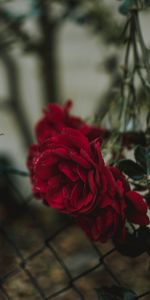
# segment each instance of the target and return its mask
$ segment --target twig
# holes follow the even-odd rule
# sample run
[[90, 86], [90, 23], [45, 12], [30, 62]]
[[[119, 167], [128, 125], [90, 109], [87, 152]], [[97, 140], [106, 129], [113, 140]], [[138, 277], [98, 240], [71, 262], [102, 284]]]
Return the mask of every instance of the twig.
[[0, 165], [0, 174], [10, 174], [22, 176], [28, 177], [29, 175], [30, 174], [26, 171], [19, 170], [14, 168]]

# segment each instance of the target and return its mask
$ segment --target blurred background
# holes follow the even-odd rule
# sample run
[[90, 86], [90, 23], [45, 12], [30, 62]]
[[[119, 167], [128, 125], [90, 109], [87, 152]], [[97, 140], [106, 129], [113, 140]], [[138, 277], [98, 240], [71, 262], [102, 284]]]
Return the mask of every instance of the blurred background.
[[34, 125], [41, 116], [43, 108], [50, 102], [57, 102], [62, 103], [69, 99], [74, 100], [74, 105], [72, 113], [81, 116], [89, 121], [93, 121], [95, 112], [99, 109], [110, 88], [110, 93], [113, 94], [112, 86], [118, 82], [118, 77], [119, 69], [118, 64], [120, 52], [118, 48], [121, 44], [119, 39], [120, 35], [120, 23], [124, 23], [124, 17], [119, 15], [118, 10], [118, 1], [113, 0], [110, 6], [110, 1], [54, 0], [45, 1], [35, 0], [8, 0], [0, 1], [0, 132], [2, 133], [0, 147], [0, 153], [10, 158], [13, 164], [20, 168], [25, 168], [26, 164], [27, 147], [34, 140]]
[[[109, 109], [111, 102], [115, 101], [121, 78], [121, 64], [123, 53], [121, 34], [126, 17], [119, 14], [118, 9], [120, 2], [116, 0], [19, 0], [0, 0], [0, 134], [0, 162], [22, 170], [26, 170], [26, 160], [29, 146], [34, 140], [34, 125], [41, 116], [43, 108], [50, 102], [56, 102], [63, 104], [67, 99], [72, 99], [74, 103], [72, 113], [82, 117], [91, 122], [96, 118], [103, 126], [110, 126], [105, 116]], [[55, 287], [64, 287], [66, 274], [62, 274], [64, 270], [57, 266], [58, 261], [54, 262], [53, 256], [61, 252], [71, 270], [72, 276], [78, 276], [82, 270], [87, 270], [98, 264], [101, 253], [93, 247], [81, 232], [74, 228], [72, 232], [67, 231], [54, 241], [54, 248], [46, 244], [49, 235], [54, 233], [59, 226], [68, 222], [36, 201], [30, 199], [31, 187], [28, 179], [12, 176], [1, 176], [0, 185], [1, 196], [0, 211], [0, 224], [2, 223], [0, 234], [1, 261], [0, 288], [0, 299], [50, 299], [45, 296], [51, 292], [56, 293]], [[72, 293], [64, 296], [62, 294], [57, 299], [82, 299], [79, 290], [84, 291], [85, 299], [96, 299], [92, 292], [88, 293], [89, 287], [95, 288], [99, 284], [113, 281], [111, 274], [107, 274], [107, 266], [102, 264], [101, 269], [87, 280], [82, 279], [77, 285], [79, 291], [74, 287]], [[121, 260], [118, 255], [111, 260], [114, 269], [118, 266], [118, 274], [124, 275], [126, 285], [127, 280], [130, 287], [134, 286], [134, 274], [130, 274], [130, 280], [127, 279], [129, 274], [127, 269], [132, 263], [127, 259]], [[141, 262], [144, 281], [135, 283], [138, 292], [142, 292], [144, 286], [149, 287], [149, 274], [147, 270], [148, 262], [146, 257], [140, 261], [132, 260], [134, 268]], [[141, 21], [145, 40], [150, 42], [149, 29], [149, 13], [141, 14]], [[40, 282], [39, 297], [30, 287], [30, 281], [38, 287], [33, 280], [38, 277]], [[30, 205], [23, 215], [20, 212], [20, 205], [29, 201]], [[28, 264], [27, 257], [34, 253], [35, 261]], [[103, 252], [104, 256], [113, 245], [106, 245]], [[36, 249], [42, 249], [37, 259]], [[12, 277], [10, 279], [10, 272], [15, 272]], [[47, 279], [51, 277], [51, 286]], [[28, 272], [23, 272], [27, 265]], [[73, 240], [78, 236], [78, 241]]]
[[[110, 1], [70, 0], [49, 0], [45, 1], [35, 0], [0, 0], [0, 132], [4, 135], [1, 136], [0, 151], [1, 155], [8, 156], [17, 167], [21, 168], [25, 168], [26, 162], [27, 147], [34, 140], [34, 128], [35, 124], [42, 114], [42, 109], [50, 102], [57, 102], [62, 103], [69, 99], [74, 101], [73, 113], [82, 117], [92, 122], [96, 113], [100, 122], [108, 111], [110, 102], [115, 99], [117, 90], [121, 74], [121, 61], [123, 53], [122, 48], [121, 34], [126, 18], [118, 13], [118, 7], [121, 2], [114, 0]], [[146, 41], [149, 41], [149, 14], [143, 14], [141, 20]]]

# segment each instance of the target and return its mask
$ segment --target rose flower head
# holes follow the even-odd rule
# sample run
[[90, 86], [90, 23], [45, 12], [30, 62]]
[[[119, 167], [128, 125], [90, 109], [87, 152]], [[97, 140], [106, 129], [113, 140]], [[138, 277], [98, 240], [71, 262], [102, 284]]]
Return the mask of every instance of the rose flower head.
[[[28, 160], [28, 166], [30, 170], [33, 184], [33, 191], [39, 194], [52, 207], [57, 208], [65, 213], [77, 216], [83, 213], [89, 213], [96, 205], [97, 185], [101, 184], [101, 188], [102, 190], [105, 184], [102, 184], [103, 176], [100, 177], [97, 164], [100, 158], [100, 152], [97, 150], [100, 149], [100, 142], [95, 140], [93, 144], [78, 130], [70, 128], [64, 128], [62, 132], [46, 140], [43, 144], [37, 145], [33, 145], [30, 150], [30, 154]], [[101, 170], [103, 169], [104, 165], [102, 158], [101, 159]]]
[[49, 104], [45, 110], [43, 115], [41, 119], [37, 122], [35, 129], [37, 139], [39, 143], [41, 143], [47, 139], [59, 133], [65, 128], [67, 127], [76, 129], [80, 129], [81, 132], [88, 137], [89, 140], [92, 140], [98, 137], [105, 138], [107, 138], [109, 134], [109, 131], [105, 129], [96, 127], [97, 126], [91, 126], [79, 117], [72, 115], [70, 115], [70, 111], [72, 107], [73, 104], [71, 100], [68, 100], [63, 106], [53, 103]]
[[126, 221], [136, 224], [144, 226], [149, 224], [150, 221], [147, 215], [148, 207], [142, 196], [138, 193], [134, 191], [131, 191], [130, 187], [125, 177], [118, 168], [114, 167], [107, 167], [106, 173], [108, 192], [102, 195], [99, 208], [98, 208], [92, 213], [88, 215], [83, 215], [77, 219], [77, 222], [82, 228], [90, 239], [95, 240], [99, 240], [103, 242], [107, 241], [110, 238], [114, 238], [118, 240], [124, 240], [126, 235]]
[[128, 221], [132, 223], [144, 226], [149, 224], [149, 219], [147, 215], [148, 206], [144, 199], [143, 198], [138, 192], [134, 191], [131, 190], [129, 185], [125, 177], [119, 169], [115, 167], [110, 167], [111, 171], [121, 192], [123, 192], [123, 195], [125, 199], [127, 208], [126, 211]]
[[111, 238], [123, 240], [126, 234], [126, 222], [132, 222], [136, 224], [145, 226], [150, 223], [147, 214], [147, 205], [142, 196], [136, 192], [131, 190], [129, 185], [125, 177], [118, 168], [106, 166], [102, 156], [101, 149], [102, 138], [108, 137], [110, 133], [106, 130], [94, 126], [90, 126], [80, 118], [69, 114], [73, 102], [69, 101], [62, 107], [57, 104], [49, 104], [42, 118], [37, 124], [35, 129], [38, 143], [31, 145], [29, 152], [27, 164], [30, 171], [33, 192], [37, 198], [42, 198], [47, 205], [73, 217], [86, 233], [90, 239], [95, 240], [106, 241]]
[[[46, 203], [51, 207], [59, 210], [74, 217], [77, 222], [91, 239], [105, 241], [114, 236], [122, 240], [125, 236], [125, 228], [126, 220], [133, 221], [138, 224], [146, 225], [149, 221], [147, 215], [147, 206], [141, 196], [137, 192], [132, 192], [124, 176], [117, 168], [110, 168], [105, 165], [101, 152], [101, 143], [99, 139], [95, 139], [91, 142], [80, 130], [69, 128], [64, 128], [60, 133], [56, 134], [38, 145], [33, 145], [30, 150], [30, 154], [28, 160], [28, 164], [31, 174], [33, 188], [33, 192], [39, 197], [43, 198]], [[133, 214], [130, 213], [130, 207], [134, 208]]]

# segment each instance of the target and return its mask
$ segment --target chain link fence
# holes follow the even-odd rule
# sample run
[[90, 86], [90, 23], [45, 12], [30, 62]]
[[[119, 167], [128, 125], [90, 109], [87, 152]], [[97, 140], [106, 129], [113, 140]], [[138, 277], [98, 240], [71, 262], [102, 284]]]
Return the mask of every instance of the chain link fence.
[[[0, 260], [1, 264], [0, 273], [0, 299], [11, 300], [28, 299], [37, 300], [41, 299], [45, 300], [52, 299], [58, 300], [61, 299], [68, 300], [81, 299], [90, 300], [99, 299], [96, 289], [102, 286], [122, 285], [132, 289], [139, 295], [136, 299], [141, 299], [146, 300], [150, 299], [150, 273], [148, 268], [149, 260], [148, 255], [145, 254], [133, 259], [120, 255], [111, 243], [104, 244], [91, 242], [87, 239], [82, 231], [68, 218], [47, 207], [39, 201], [33, 199], [32, 195], [28, 197], [23, 197], [19, 183], [15, 183], [12, 177], [6, 175], [2, 175], [0, 181], [1, 196], [0, 207]], [[28, 180], [23, 177], [21, 180]]]

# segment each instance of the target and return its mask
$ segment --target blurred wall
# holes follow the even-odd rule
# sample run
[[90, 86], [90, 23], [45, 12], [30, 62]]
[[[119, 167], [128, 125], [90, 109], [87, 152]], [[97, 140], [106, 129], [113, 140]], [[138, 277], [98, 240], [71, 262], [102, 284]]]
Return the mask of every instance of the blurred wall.
[[[59, 29], [56, 40], [57, 50], [57, 71], [60, 102], [64, 102], [68, 99], [72, 99], [74, 102], [73, 112], [89, 120], [92, 120], [94, 110], [104, 93], [108, 89], [110, 81], [110, 75], [107, 74], [102, 66], [105, 57], [109, 56], [109, 52], [114, 51], [113, 48], [108, 49], [100, 38], [92, 33], [88, 27], [80, 26], [70, 21], [66, 21]], [[41, 64], [37, 56], [23, 52], [21, 43], [16, 43], [9, 52], [15, 62], [18, 73], [18, 85], [20, 100], [34, 139], [34, 125], [41, 115], [42, 108], [45, 102], [44, 97], [42, 77]], [[7, 155], [11, 158], [16, 166], [24, 169], [26, 165], [26, 161], [27, 151], [24, 146], [18, 125], [14, 115], [11, 110], [7, 109], [6, 101], [10, 97], [5, 64], [1, 55], [0, 64], [0, 132], [5, 135], [0, 136], [1, 141], [0, 146], [0, 153]], [[40, 36], [39, 28], [37, 22], [37, 17], [29, 18], [25, 24], [25, 28], [33, 38]], [[149, 14], [142, 16], [142, 22], [144, 30], [145, 40], [149, 39]], [[16, 9], [29, 9], [23, 6], [25, 1], [21, 0], [16, 1]], [[18, 2], [20, 6], [18, 8]]]

